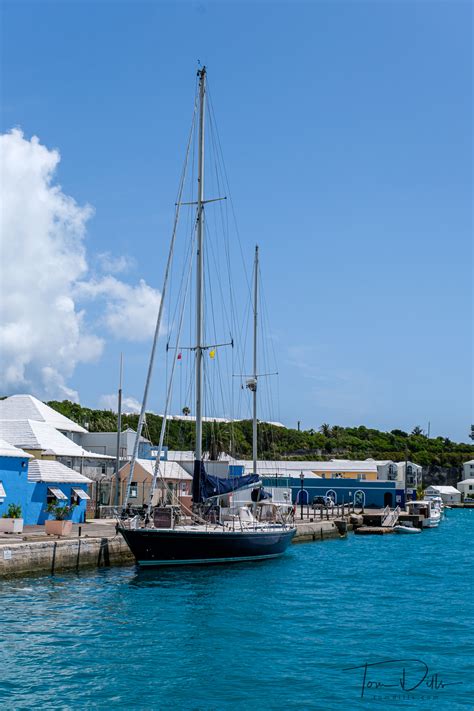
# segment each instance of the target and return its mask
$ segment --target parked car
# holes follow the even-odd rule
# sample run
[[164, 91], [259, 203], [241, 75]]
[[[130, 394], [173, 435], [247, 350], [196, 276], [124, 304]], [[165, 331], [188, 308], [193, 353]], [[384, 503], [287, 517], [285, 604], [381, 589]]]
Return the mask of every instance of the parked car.
[[331, 497], [323, 496], [318, 496], [313, 498], [313, 507], [317, 507], [319, 508], [323, 507], [327, 508], [331, 508], [334, 506], [334, 502]]

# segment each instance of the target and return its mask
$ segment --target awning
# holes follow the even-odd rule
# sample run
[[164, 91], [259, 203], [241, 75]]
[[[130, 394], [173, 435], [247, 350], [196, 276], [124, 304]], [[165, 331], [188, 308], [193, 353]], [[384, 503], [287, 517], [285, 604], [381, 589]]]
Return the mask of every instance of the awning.
[[74, 488], [73, 486], [72, 490], [78, 497], [79, 499], [84, 500], [90, 500], [90, 496], [87, 493], [87, 492], [80, 488]]
[[1, 498], [5, 498], [6, 496], [6, 492], [3, 485], [3, 482], [0, 481], [0, 496]]
[[54, 496], [59, 500], [67, 500], [68, 498], [60, 489], [53, 487], [48, 487], [48, 492]]

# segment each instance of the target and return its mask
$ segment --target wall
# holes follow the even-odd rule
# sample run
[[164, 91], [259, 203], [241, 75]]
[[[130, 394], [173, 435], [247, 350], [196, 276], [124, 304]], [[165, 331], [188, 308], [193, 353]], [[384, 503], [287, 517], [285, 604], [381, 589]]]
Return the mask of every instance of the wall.
[[[316, 496], [328, 496], [328, 492], [335, 491], [337, 504], [352, 502], [357, 491], [362, 491], [365, 496], [364, 507], [384, 507], [388, 502], [384, 495], [391, 494], [391, 506], [404, 505], [404, 493], [396, 488], [396, 482], [368, 481], [353, 479], [321, 479], [306, 477], [303, 482], [303, 491], [307, 493], [303, 497], [303, 503], [311, 503]], [[263, 478], [264, 487], [279, 486], [291, 486], [293, 503], [299, 503], [301, 484], [300, 478]]]
[[[70, 505], [71, 499], [72, 488], [79, 488], [87, 492], [87, 487], [84, 485], [65, 483], [28, 482], [28, 491], [27, 518], [24, 524], [33, 525], [40, 525], [44, 524], [45, 520], [53, 518], [46, 510], [47, 489], [51, 487], [58, 488], [67, 496], [68, 500], [63, 502], [66, 505]], [[81, 500], [72, 513], [71, 520], [76, 523], [82, 523], [85, 519], [85, 513], [87, 501]]]
[[0, 516], [7, 512], [8, 506], [11, 503], [20, 505], [22, 510], [22, 516], [25, 517], [27, 505], [27, 489], [28, 485], [27, 476], [27, 466], [28, 460], [24, 458], [10, 457], [0, 457], [0, 481], [2, 481], [6, 494], [4, 501], [0, 505]]

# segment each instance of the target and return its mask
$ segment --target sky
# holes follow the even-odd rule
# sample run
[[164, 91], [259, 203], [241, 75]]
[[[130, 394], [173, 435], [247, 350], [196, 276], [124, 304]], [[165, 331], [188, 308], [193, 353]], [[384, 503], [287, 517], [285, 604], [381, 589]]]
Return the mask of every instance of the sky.
[[[266, 302], [279, 375], [276, 418], [289, 426], [315, 429], [324, 423], [394, 429], [430, 428], [430, 434], [467, 442], [472, 416], [472, 10], [471, 2], [342, 2], [52, 2], [3, 1], [1, 37], [2, 263], [1, 323], [2, 361], [0, 388], [4, 394], [30, 392], [46, 399], [75, 399], [90, 407], [112, 404], [117, 387], [119, 352], [124, 354], [124, 393], [130, 410], [140, 402], [172, 224], [174, 205], [192, 111], [198, 62], [206, 64], [243, 250], [251, 265], [253, 245], [260, 244]], [[152, 387], [148, 409], [163, 412], [162, 383]]]

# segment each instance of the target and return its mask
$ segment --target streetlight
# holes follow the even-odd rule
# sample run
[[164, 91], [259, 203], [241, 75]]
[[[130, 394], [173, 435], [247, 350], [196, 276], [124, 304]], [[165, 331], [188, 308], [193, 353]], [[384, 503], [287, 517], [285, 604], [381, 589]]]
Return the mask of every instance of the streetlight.
[[303, 520], [303, 502], [304, 482], [304, 474], [302, 471], [300, 474], [301, 489], [300, 487], [300, 504], [301, 520]]

